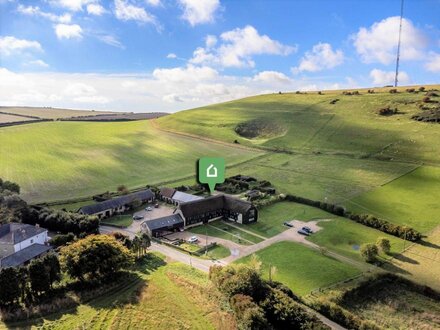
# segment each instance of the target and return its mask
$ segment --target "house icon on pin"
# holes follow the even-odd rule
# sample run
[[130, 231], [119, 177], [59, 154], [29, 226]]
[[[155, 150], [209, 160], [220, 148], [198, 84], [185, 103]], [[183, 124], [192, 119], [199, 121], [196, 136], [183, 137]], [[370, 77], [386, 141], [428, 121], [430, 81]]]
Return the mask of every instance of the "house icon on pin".
[[206, 176], [209, 177], [213, 178], [218, 176], [218, 171], [216, 167], [212, 164], [207, 168], [206, 172]]

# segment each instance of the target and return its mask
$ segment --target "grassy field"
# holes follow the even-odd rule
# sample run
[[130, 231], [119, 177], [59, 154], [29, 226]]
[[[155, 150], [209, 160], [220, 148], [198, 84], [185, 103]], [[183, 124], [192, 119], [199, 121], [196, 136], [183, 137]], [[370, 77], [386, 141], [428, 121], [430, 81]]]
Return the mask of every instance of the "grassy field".
[[167, 134], [153, 128], [150, 121], [136, 121], [132, 122], [104, 123], [51, 122], [4, 128], [0, 129], [0, 154], [5, 155], [0, 164], [1, 177], [19, 183], [22, 188], [22, 196], [30, 202], [39, 202], [85, 196], [116, 189], [121, 184], [132, 187], [158, 183], [192, 175], [195, 171], [195, 161], [202, 156], [220, 156], [226, 159], [228, 165], [248, 160], [258, 155], [258, 153], [243, 149], [238, 149], [222, 144], [211, 143], [191, 138]]
[[243, 245], [251, 245], [262, 241], [262, 238], [249, 234], [245, 232], [234, 227], [228, 225], [222, 221], [218, 220], [212, 222], [207, 225], [195, 227], [189, 229], [192, 233], [200, 235], [202, 239], [204, 235], [225, 239]]
[[119, 227], [126, 227], [130, 226], [133, 222], [133, 215], [131, 214], [126, 214], [122, 215], [121, 213], [121, 215], [117, 215], [101, 220], [101, 224]]
[[11, 115], [7, 114], [0, 113], [0, 123], [5, 123], [18, 122], [34, 120], [32, 118], [28, 118], [24, 117]]
[[13, 114], [32, 116], [34, 116], [45, 119], [51, 119], [68, 118], [78, 116], [87, 116], [101, 114], [111, 114], [115, 112], [107, 111], [95, 111], [63, 109], [53, 108], [29, 107], [0, 107], [0, 112], [7, 112]]
[[216, 260], [228, 257], [229, 255], [230, 257], [230, 250], [222, 245], [221, 244], [217, 244], [216, 246], [208, 250], [208, 251], [205, 257], [205, 255], [200, 256], [203, 258], [214, 259]]
[[[267, 278], [270, 264], [278, 269], [272, 279], [282, 282], [291, 288], [294, 293], [302, 296], [306, 295], [315, 289], [358, 275], [360, 272], [352, 266], [323, 255], [318, 251], [313, 250], [303, 245], [292, 242], [279, 242], [257, 252], [256, 254], [262, 263], [262, 268], [263, 276]], [[244, 263], [250, 260], [251, 256], [249, 256], [236, 261], [240, 263]]]
[[363, 319], [374, 322], [384, 329], [438, 329], [440, 322], [440, 300], [431, 298], [415, 289], [409, 284], [389, 280], [387, 281], [376, 281], [367, 285], [369, 286], [354, 295], [346, 295], [341, 302], [342, 306]]
[[220, 309], [221, 301], [213, 290], [206, 275], [188, 266], [176, 263], [166, 264], [162, 262], [155, 266], [147, 265], [138, 271], [139, 279], [126, 283], [102, 296], [93, 299], [70, 310], [31, 321], [7, 325], [0, 323], [0, 329], [12, 328], [73, 329], [205, 329], [235, 329], [234, 317]]
[[382, 217], [394, 223], [408, 225], [424, 233], [431, 230], [440, 224], [440, 168], [436, 167], [422, 166], [414, 171], [387, 184], [353, 199], [346, 203], [349, 208], [359, 212], [376, 214], [377, 216]]
[[289, 228], [283, 225], [284, 221], [297, 220], [307, 221], [317, 219], [326, 219], [333, 218], [334, 216], [317, 208], [291, 202], [279, 202], [263, 208], [259, 211], [259, 217], [257, 223], [247, 224], [244, 228], [266, 237], [272, 237]]
[[[317, 153], [366, 158], [380, 158], [409, 161], [423, 162], [440, 165], [440, 146], [437, 142], [440, 137], [439, 125], [416, 122], [410, 117], [420, 111], [418, 107], [425, 93], [411, 93], [401, 92], [393, 95], [387, 92], [368, 94], [363, 91], [360, 95], [350, 96], [342, 95], [340, 90], [319, 95], [315, 93], [299, 94], [278, 94], [262, 95], [181, 112], [156, 120], [162, 128], [190, 133], [231, 142], [236, 139], [243, 144], [308, 153]], [[267, 138], [266, 134], [260, 138], [249, 139], [239, 136], [235, 131], [236, 125], [256, 122], [272, 123], [276, 127], [281, 126], [280, 135]], [[388, 105], [399, 109], [401, 114], [389, 117], [380, 116], [376, 113], [378, 109]], [[335, 104], [329, 103], [336, 98], [340, 100]], [[429, 86], [438, 89], [440, 86]]]
[[[375, 243], [379, 237], [383, 237], [389, 239], [391, 244], [391, 255], [399, 253], [403, 250], [404, 246], [403, 240], [374, 229], [370, 228], [347, 219], [339, 217], [330, 221], [323, 221], [318, 224], [323, 229], [308, 237], [307, 240], [308, 240], [337, 253], [359, 260], [362, 260], [359, 250], [360, 245], [366, 243]], [[390, 258], [390, 256], [385, 255], [381, 255], [381, 257]]]
[[429, 236], [424, 244], [413, 244], [404, 254], [393, 259], [391, 264], [388, 265], [384, 268], [390, 271], [395, 272], [408, 278], [409, 279], [431, 287], [440, 292], [440, 226], [438, 226]]

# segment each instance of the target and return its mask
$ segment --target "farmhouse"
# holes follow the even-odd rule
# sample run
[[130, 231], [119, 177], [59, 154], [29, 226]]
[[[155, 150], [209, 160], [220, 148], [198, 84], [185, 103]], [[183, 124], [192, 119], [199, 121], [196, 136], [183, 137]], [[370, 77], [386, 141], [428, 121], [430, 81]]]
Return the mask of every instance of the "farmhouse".
[[46, 244], [48, 239], [47, 230], [39, 227], [26, 224], [16, 223], [11, 223], [0, 226], [0, 268], [7, 267], [15, 267], [26, 263], [33, 259], [42, 255], [52, 248]]
[[154, 201], [155, 197], [154, 193], [149, 189], [125, 195], [105, 201], [94, 204], [81, 207], [78, 211], [79, 213], [89, 215], [95, 215], [100, 218], [104, 218], [112, 216], [114, 214], [123, 212], [131, 207], [129, 205], [135, 201], [139, 201], [142, 203], [150, 202]]
[[182, 203], [203, 199], [203, 197], [190, 194], [179, 191], [176, 190], [171, 188], [163, 187], [162, 189], [161, 187], [159, 194], [159, 198], [164, 201], [171, 204], [178, 205]]
[[156, 237], [165, 232], [174, 231], [178, 229], [191, 227], [206, 223], [221, 218], [243, 224], [247, 224], [252, 222], [256, 222], [258, 217], [258, 211], [252, 203], [222, 194], [220, 195], [212, 196], [187, 202], [180, 203], [176, 209], [173, 215], [144, 222], [143, 226], [147, 232]]

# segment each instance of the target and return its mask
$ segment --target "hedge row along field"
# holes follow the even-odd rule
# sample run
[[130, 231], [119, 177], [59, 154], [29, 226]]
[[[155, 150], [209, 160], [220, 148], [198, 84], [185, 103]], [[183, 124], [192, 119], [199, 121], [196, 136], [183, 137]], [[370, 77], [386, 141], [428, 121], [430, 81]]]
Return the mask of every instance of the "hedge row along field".
[[302, 197], [291, 195], [286, 195], [286, 200], [308, 205], [316, 207], [338, 216], [342, 216], [362, 224], [379, 230], [391, 235], [411, 241], [417, 241], [422, 238], [422, 234], [413, 228], [406, 226], [397, 225], [369, 214], [354, 214], [350, 211], [346, 211], [343, 207], [325, 202], [315, 201]]

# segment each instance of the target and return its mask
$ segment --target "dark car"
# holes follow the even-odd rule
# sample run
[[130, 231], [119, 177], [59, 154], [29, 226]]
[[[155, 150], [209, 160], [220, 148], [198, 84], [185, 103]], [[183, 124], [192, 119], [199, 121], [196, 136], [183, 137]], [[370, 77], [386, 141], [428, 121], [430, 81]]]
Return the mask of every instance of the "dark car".
[[294, 227], [291, 223], [287, 222], [282, 223], [284, 224], [284, 226], [290, 227]]
[[159, 204], [157, 202], [154, 206], [155, 208], [159, 208]]
[[309, 236], [311, 234], [309, 232], [302, 229], [301, 229], [297, 231], [298, 233], [305, 236]]
[[133, 218], [133, 220], [139, 220], [143, 219], [143, 216], [139, 215], [134, 215]]
[[301, 228], [303, 229], [301, 230], [308, 232], [309, 234], [313, 234], [313, 233], [312, 229], [306, 226], [305, 226]]

